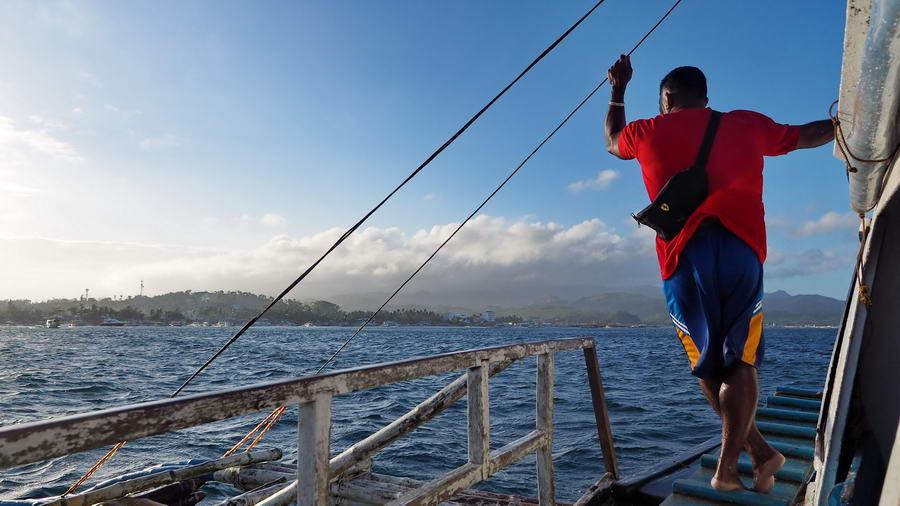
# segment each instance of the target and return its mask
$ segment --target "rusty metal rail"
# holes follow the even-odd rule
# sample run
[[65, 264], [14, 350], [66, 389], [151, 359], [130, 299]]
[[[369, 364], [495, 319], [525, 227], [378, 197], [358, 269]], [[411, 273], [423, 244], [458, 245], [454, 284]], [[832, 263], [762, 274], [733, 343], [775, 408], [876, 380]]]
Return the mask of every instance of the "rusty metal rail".
[[[0, 428], [0, 469], [34, 462], [100, 447], [122, 440], [133, 440], [239, 416], [286, 404], [298, 404], [300, 411], [298, 434], [298, 480], [261, 504], [281, 504], [294, 501], [303, 506], [328, 504], [329, 483], [354, 464], [363, 462], [395, 440], [432, 418], [465, 394], [468, 398], [468, 463], [398, 498], [391, 504], [435, 504], [481, 481], [530, 453], [537, 453], [538, 487], [541, 504], [555, 504], [552, 454], [553, 384], [554, 354], [560, 352], [583, 349], [605, 471], [612, 477], [618, 476], [616, 459], [593, 339], [578, 338], [517, 344], [457, 352], [349, 369], [318, 375], [172, 399], [149, 402]], [[454, 371], [464, 369], [467, 373], [418, 406], [412, 411], [334, 458], [330, 458], [331, 401], [334, 396], [397, 382]], [[533, 431], [497, 450], [490, 450], [488, 381], [491, 375], [499, 373], [511, 363], [530, 356], [537, 356], [536, 426]]]

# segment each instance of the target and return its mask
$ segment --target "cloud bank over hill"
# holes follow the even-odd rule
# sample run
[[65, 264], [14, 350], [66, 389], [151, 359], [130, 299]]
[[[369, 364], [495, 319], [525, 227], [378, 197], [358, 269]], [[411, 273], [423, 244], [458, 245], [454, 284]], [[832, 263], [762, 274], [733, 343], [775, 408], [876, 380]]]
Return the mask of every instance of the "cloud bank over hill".
[[[550, 296], [575, 297], [660, 284], [651, 230], [644, 228], [621, 233], [595, 218], [571, 225], [479, 215], [456, 236], [403, 292], [396, 302], [415, 305], [420, 298], [445, 305], [526, 304]], [[0, 298], [28, 298], [75, 297], [89, 287], [93, 296], [136, 295], [143, 279], [147, 295], [186, 290], [237, 290], [275, 295], [312, 263], [343, 233], [334, 228], [306, 236], [278, 235], [249, 249], [229, 250], [140, 243], [62, 240], [30, 237], [0, 239], [0, 273], [5, 281], [0, 288]], [[399, 229], [371, 227], [357, 232], [332, 254], [290, 296], [301, 300], [332, 299], [354, 307], [371, 305], [398, 287], [458, 225], [450, 223], [408, 233]], [[771, 250], [766, 275], [772, 279], [790, 278], [850, 267], [851, 258], [829, 251], [811, 250], [789, 253]]]
[[[134, 294], [142, 279], [151, 294], [180, 290], [242, 290], [275, 294], [307, 267], [339, 237], [343, 230], [335, 228], [308, 236], [279, 235], [251, 249], [226, 251], [163, 245], [86, 241], [66, 241], [38, 238], [13, 238], [1, 240], [0, 271], [6, 280], [0, 297], [29, 297], [72, 296], [90, 287], [93, 294]], [[647, 228], [628, 235], [616, 232], [596, 218], [570, 226], [481, 215], [472, 220], [409, 286], [409, 291], [504, 294], [509, 292], [526, 293], [533, 299], [549, 292], [583, 287], [648, 285], [658, 282], [652, 238]], [[451, 223], [407, 234], [396, 228], [367, 228], [356, 233], [339, 248], [291, 295], [304, 299], [352, 293], [388, 292], [400, 284], [458, 225]], [[30, 272], [22, 267], [40, 265], [39, 272]]]

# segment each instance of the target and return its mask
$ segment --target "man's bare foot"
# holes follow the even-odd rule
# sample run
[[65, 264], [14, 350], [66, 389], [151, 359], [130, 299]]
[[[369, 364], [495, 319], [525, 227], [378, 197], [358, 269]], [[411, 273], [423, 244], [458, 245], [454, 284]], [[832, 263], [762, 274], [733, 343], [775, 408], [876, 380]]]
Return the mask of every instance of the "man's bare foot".
[[744, 486], [739, 478], [727, 479], [720, 479], [715, 476], [711, 480], [710, 484], [713, 489], [720, 491], [727, 492], [739, 490], [743, 490]]
[[785, 462], [785, 457], [776, 451], [775, 454], [757, 467], [754, 468], [754, 483], [753, 490], [762, 493], [767, 493], [773, 488], [775, 481], [775, 473], [782, 468]]

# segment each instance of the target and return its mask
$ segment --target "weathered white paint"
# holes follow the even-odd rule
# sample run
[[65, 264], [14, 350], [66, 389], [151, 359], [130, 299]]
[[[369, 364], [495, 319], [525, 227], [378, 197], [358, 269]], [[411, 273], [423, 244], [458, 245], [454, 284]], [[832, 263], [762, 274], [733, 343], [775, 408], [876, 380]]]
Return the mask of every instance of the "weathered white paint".
[[230, 498], [214, 506], [253, 506], [257, 504], [280, 489], [288, 479], [281, 478], [276, 481], [266, 482], [270, 484], [261, 488], [256, 488], [239, 495]]
[[208, 474], [218, 470], [240, 465], [246, 465], [258, 462], [277, 460], [282, 457], [282, 451], [275, 449], [260, 450], [222, 458], [203, 463], [174, 470], [160, 472], [116, 483], [109, 486], [75, 495], [58, 498], [45, 504], [44, 506], [86, 506], [122, 497], [129, 494]]
[[34, 462], [96, 448], [125, 440], [133, 440], [256, 412], [284, 405], [311, 401], [323, 393], [339, 395], [386, 384], [463, 369], [480, 362], [496, 363], [513, 361], [535, 354], [570, 350], [592, 346], [592, 340], [582, 338], [519, 344], [452, 353], [338, 371], [321, 375], [268, 383], [229, 390], [137, 404], [12, 426], [0, 429], [0, 469]]
[[468, 418], [468, 463], [482, 467], [482, 480], [486, 477], [488, 469], [490, 448], [489, 443], [489, 430], [490, 426], [489, 415], [488, 367], [485, 363], [468, 369], [467, 378], [468, 404], [467, 408]]
[[[435, 417], [467, 393], [467, 374], [463, 374], [455, 380], [399, 418], [366, 438], [354, 444], [333, 458], [330, 463], [332, 476], [340, 475], [356, 463], [366, 460], [395, 440], [417, 428], [427, 421]], [[504, 370], [512, 362], [502, 362], [491, 365], [489, 374], [492, 376]]]
[[537, 450], [537, 466], [539, 502], [541, 506], [555, 506], [555, 486], [553, 468], [552, 449], [553, 413], [553, 394], [554, 370], [553, 353], [539, 354], [537, 360], [536, 424], [536, 429], [545, 435], [547, 443]]
[[[284, 404], [286, 400], [300, 399], [298, 438], [298, 464], [296, 474], [278, 463], [258, 468], [237, 468], [250, 454], [242, 454], [220, 459], [218, 476], [247, 487], [271, 477], [283, 482], [265, 487], [265, 491], [239, 497], [233, 505], [282, 506], [296, 502], [302, 506], [326, 506], [337, 488], [368, 472], [371, 456], [394, 440], [432, 418], [467, 392], [469, 423], [469, 463], [427, 483], [415, 482], [400, 494], [384, 496], [395, 504], [437, 504], [447, 500], [531, 453], [538, 452], [540, 504], [551, 504], [554, 497], [552, 458], [553, 353], [581, 348], [593, 352], [593, 341], [589, 339], [569, 339], [474, 350], [342, 371], [326, 375], [272, 383], [228, 391], [144, 404], [69, 417], [66, 424], [56, 420], [22, 425], [0, 430], [0, 463], [12, 463], [53, 454], [68, 446], [83, 449], [102, 440], [103, 436], [82, 432], [88, 427], [111, 427], [115, 434], [105, 436], [113, 441], [162, 432], [173, 427], [190, 426], [258, 410], [259, 406]], [[466, 368], [467, 372], [391, 424], [329, 461], [331, 401], [333, 395], [408, 379], [456, 370]], [[538, 354], [537, 417], [536, 430], [492, 452], [489, 443], [489, 378], [517, 359]], [[71, 439], [59, 447], [42, 440], [49, 434], [69, 434]], [[163, 418], [146, 420], [137, 427], [120, 423], [153, 415]], [[356, 498], [346, 498], [346, 504], [357, 505]], [[14, 453], [1, 453], [8, 448], [16, 449]]]
[[331, 413], [331, 402], [332, 396], [328, 394], [322, 394], [312, 401], [300, 404], [298, 427], [298, 465], [297, 502], [298, 506], [327, 506], [328, 498]]
[[[869, 310], [859, 299], [859, 286], [855, 285], [848, 303], [850, 305], [848, 318], [840, 332], [841, 346], [834, 381], [831, 389], [827, 415], [819, 417], [824, 420], [825, 428], [818, 427], [823, 435], [821, 443], [824, 453], [821, 458], [821, 464], [817, 460], [815, 493], [817, 506], [827, 506], [830, 492], [836, 482], [836, 475], [853, 394], [853, 388]], [[876, 273], [880, 248], [886, 224], [875, 220], [864, 251], [863, 283], [871, 287]]]
[[598, 495], [610, 487], [616, 480], [612, 473], [606, 471], [595, 483], [591, 485], [585, 493], [577, 500], [573, 506], [586, 506]]

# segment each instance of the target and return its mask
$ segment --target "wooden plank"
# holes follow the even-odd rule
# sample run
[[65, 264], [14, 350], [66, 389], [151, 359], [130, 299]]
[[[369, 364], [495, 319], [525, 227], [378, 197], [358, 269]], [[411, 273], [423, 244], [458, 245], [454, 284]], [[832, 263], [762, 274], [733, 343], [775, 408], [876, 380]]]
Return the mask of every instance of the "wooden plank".
[[481, 480], [486, 477], [490, 451], [489, 440], [490, 423], [489, 418], [489, 381], [488, 368], [484, 363], [478, 366], [469, 368], [467, 374], [467, 380], [468, 404], [467, 409], [468, 459], [469, 463], [479, 466], [482, 470]]
[[215, 471], [235, 466], [252, 464], [258, 462], [277, 460], [282, 457], [282, 451], [276, 449], [260, 450], [226, 457], [195, 465], [173, 470], [164, 471], [123, 481], [101, 488], [75, 495], [57, 498], [44, 506], [86, 506], [122, 497], [140, 491], [146, 490], [179, 481], [209, 474]]
[[536, 430], [490, 453], [487, 466], [468, 463], [425, 484], [405, 494], [388, 504], [435, 505], [457, 495], [463, 490], [489, 477], [500, 470], [542, 447], [548, 446], [547, 435], [540, 431]]
[[294, 480], [286, 486], [284, 486], [279, 490], [258, 503], [259, 506], [286, 506], [294, 504], [297, 496], [298, 480]]
[[[332, 483], [332, 494], [335, 500], [334, 504], [349, 504], [353, 505], [370, 504], [384, 504], [400, 497], [411, 490], [423, 486], [424, 482], [414, 479], [374, 473], [370, 473], [351, 480], [339, 480]], [[465, 504], [475, 506], [505, 505], [530, 506], [538, 506], [536, 499], [516, 495], [495, 493], [471, 489], [463, 489], [449, 500], [441, 502], [441, 506], [452, 506]], [[559, 502], [557, 506], [571, 506]]]
[[550, 353], [538, 355], [537, 360], [536, 423], [537, 430], [543, 434], [546, 443], [537, 450], [537, 466], [538, 498], [541, 506], [555, 506], [555, 485], [553, 469], [552, 443], [553, 423], [553, 382], [554, 356]]
[[525, 456], [531, 453], [536, 452], [538, 448], [548, 445], [548, 439], [547, 435], [540, 431], [536, 430], [490, 453], [488, 473], [485, 479], [489, 477], [502, 469], [520, 460]]
[[279, 490], [287, 482], [287, 478], [280, 478], [274, 481], [236, 496], [227, 499], [214, 506], [253, 506]]
[[605, 395], [601, 377], [599, 364], [595, 346], [583, 348], [588, 380], [597, 430], [603, 458], [605, 471], [611, 473], [615, 479], [619, 477], [617, 459]]
[[407, 493], [395, 500], [386, 504], [390, 506], [408, 505], [413, 506], [434, 506], [450, 498], [460, 491], [482, 480], [483, 468], [479, 465], [467, 463], [418, 488]]
[[331, 395], [322, 394], [316, 400], [300, 404], [298, 431], [297, 506], [328, 506], [329, 462], [331, 414]]
[[0, 469], [34, 462], [96, 448], [125, 440], [133, 440], [248, 414], [284, 405], [311, 401], [323, 392], [338, 395], [396, 382], [459, 370], [481, 361], [493, 363], [517, 360], [530, 355], [569, 350], [592, 346], [592, 339], [581, 338], [518, 344], [451, 353], [337, 371], [320, 375], [260, 384], [228, 390], [136, 404], [6, 427], [0, 430]]
[[611, 473], [606, 472], [595, 483], [590, 486], [587, 490], [576, 502], [573, 506], [584, 506], [599, 505], [604, 498], [605, 500], [605, 495], [610, 489], [615, 480]]
[[[427, 421], [434, 418], [467, 393], [467, 374], [463, 374], [455, 380], [399, 418], [366, 438], [354, 444], [335, 457], [331, 459], [331, 476], [338, 476], [357, 463], [371, 458], [379, 451], [397, 439], [419, 427]], [[513, 362], [501, 362], [491, 365], [489, 373], [492, 377], [505, 369]]]

